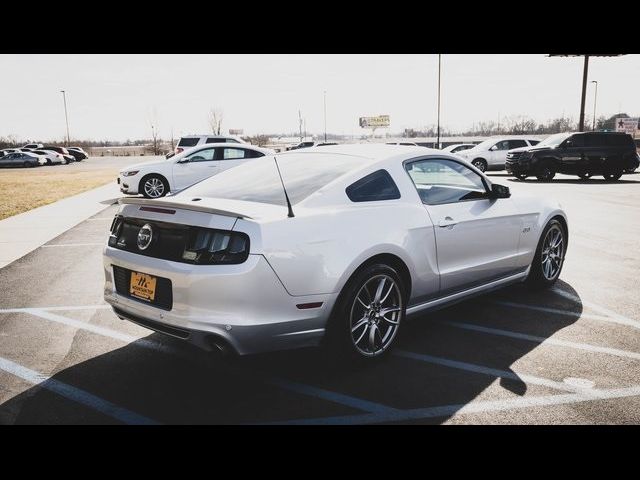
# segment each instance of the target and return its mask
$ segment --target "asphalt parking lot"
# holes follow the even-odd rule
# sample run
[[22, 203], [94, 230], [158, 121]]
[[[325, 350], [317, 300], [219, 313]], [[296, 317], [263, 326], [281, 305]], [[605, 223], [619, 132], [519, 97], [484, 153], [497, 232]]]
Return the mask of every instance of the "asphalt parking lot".
[[286, 351], [228, 361], [213, 357], [175, 340], [118, 319], [102, 301], [103, 276], [101, 250], [116, 207], [108, 208], [0, 271], [0, 424], [216, 423], [221, 424], [304, 423], [335, 424], [391, 423], [512, 424], [621, 424], [640, 423], [640, 299], [638, 293], [640, 218], [640, 174], [625, 175], [621, 182], [583, 181], [560, 175], [550, 184], [519, 182], [499, 172], [488, 175], [512, 189], [560, 199], [570, 219], [569, 247], [564, 269], [555, 290], [532, 293], [518, 285], [406, 322], [394, 355], [375, 365], [357, 369], [330, 367], [319, 350]]

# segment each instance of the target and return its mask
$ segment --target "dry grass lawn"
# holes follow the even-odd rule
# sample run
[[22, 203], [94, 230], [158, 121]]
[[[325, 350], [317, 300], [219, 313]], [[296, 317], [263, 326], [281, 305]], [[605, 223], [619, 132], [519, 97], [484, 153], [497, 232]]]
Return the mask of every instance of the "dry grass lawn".
[[56, 201], [106, 184], [114, 181], [117, 175], [118, 169], [114, 168], [96, 169], [88, 171], [80, 171], [74, 172], [62, 167], [44, 167], [34, 168], [4, 168], [0, 170], [0, 220]]

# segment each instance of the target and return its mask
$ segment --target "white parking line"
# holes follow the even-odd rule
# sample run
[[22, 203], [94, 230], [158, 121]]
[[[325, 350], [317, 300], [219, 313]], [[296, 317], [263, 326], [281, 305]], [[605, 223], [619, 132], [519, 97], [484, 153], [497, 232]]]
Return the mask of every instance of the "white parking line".
[[56, 244], [42, 245], [42, 248], [63, 247], [73, 247], [94, 246], [104, 246], [104, 243], [74, 243], [72, 244]]
[[574, 392], [585, 390], [594, 390], [590, 388], [586, 389], [577, 385], [573, 385], [527, 374], [522, 374], [511, 371], [501, 370], [475, 364], [447, 359], [445, 358], [396, 349], [393, 353], [394, 355], [419, 361], [471, 372], [498, 378], [503, 378], [515, 380], [519, 380], [527, 384], [534, 384], [564, 391]]
[[596, 346], [588, 344], [568, 341], [558, 339], [542, 337], [514, 332], [507, 330], [498, 329], [460, 322], [450, 321], [438, 321], [443, 325], [495, 335], [504, 336], [542, 344], [548, 344], [599, 353], [603, 353], [626, 358], [636, 359], [640, 359], [640, 353], [633, 352], [606, 347]]
[[[36, 307], [35, 309], [45, 311], [67, 311], [86, 310], [109, 309], [112, 307], [106, 304], [101, 304], [99, 305], [77, 306], [58, 306]], [[28, 312], [34, 309], [35, 308], [31, 308], [7, 308], [3, 309], [0, 309], [0, 313], [15, 313]]]
[[609, 309], [604, 307], [582, 299], [570, 293], [560, 289], [559, 287], [555, 287], [551, 290], [555, 293], [568, 299], [572, 300], [576, 302], [581, 302], [583, 305], [608, 316], [619, 320], [628, 322], [637, 326], [640, 327], [640, 322], [636, 320], [626, 317], [615, 312]]
[[609, 316], [588, 314], [589, 313], [580, 313], [568, 310], [563, 310], [547, 307], [538, 306], [505, 301], [493, 301], [490, 303], [503, 306], [544, 312], [557, 315], [570, 316], [576, 318], [582, 318], [625, 325], [640, 329], [640, 322], [629, 319]]
[[20, 378], [29, 383], [57, 394], [72, 401], [88, 407], [103, 414], [127, 424], [142, 424], [146, 425], [159, 424], [159, 422], [126, 409], [118, 406], [86, 391], [40, 373], [4, 358], [0, 357], [0, 370]]
[[463, 404], [454, 404], [381, 413], [371, 413], [354, 415], [295, 420], [280, 422], [265, 422], [265, 424], [301, 424], [305, 425], [322, 424], [364, 424], [424, 419], [442, 417], [457, 416], [467, 414], [482, 413], [548, 406], [572, 404], [597, 400], [606, 400], [636, 396], [640, 396], [640, 385], [625, 388], [601, 390], [593, 390], [586, 392], [524, 397], [500, 400], [479, 401]]
[[38, 309], [25, 309], [25, 312], [44, 319], [94, 333], [120, 341], [127, 343], [136, 342], [136, 345], [144, 348], [148, 348], [166, 353], [176, 353], [169, 347], [153, 341], [147, 340], [143, 337], [138, 337], [107, 328], [94, 325], [90, 323], [77, 320]]
[[[136, 346], [150, 349], [177, 356], [185, 360], [189, 360], [187, 355], [178, 350], [154, 341], [125, 334], [109, 328], [98, 326], [35, 308], [31, 309], [26, 308], [19, 311], [54, 322], [62, 324], [124, 342], [128, 344], [134, 342]], [[276, 386], [286, 390], [322, 399], [354, 408], [367, 412], [382, 412], [395, 410], [394, 408], [320, 388], [273, 377], [260, 379], [265, 383]], [[236, 368], [239, 372], [251, 374], [253, 372], [246, 372]]]

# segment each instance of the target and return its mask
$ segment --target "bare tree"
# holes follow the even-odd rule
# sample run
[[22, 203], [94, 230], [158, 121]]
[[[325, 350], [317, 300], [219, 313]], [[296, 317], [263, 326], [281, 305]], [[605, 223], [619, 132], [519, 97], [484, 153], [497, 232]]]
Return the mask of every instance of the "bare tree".
[[221, 129], [224, 113], [222, 109], [216, 108], [211, 108], [209, 115], [209, 124], [213, 134], [220, 135]]
[[152, 145], [153, 155], [160, 155], [160, 143], [158, 123], [157, 115], [157, 111], [154, 106], [152, 115], [150, 117], [150, 122], [152, 137]]

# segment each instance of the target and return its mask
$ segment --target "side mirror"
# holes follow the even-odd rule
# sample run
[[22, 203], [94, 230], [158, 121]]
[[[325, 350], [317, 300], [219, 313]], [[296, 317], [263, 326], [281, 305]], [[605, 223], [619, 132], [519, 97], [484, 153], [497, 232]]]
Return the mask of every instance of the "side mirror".
[[496, 199], [503, 198], [508, 198], [511, 196], [509, 188], [505, 186], [497, 184], [492, 184], [491, 189], [491, 197]]
[[191, 160], [187, 159], [181, 159], [176, 162], [178, 164], [190, 163], [188, 162]]
[[495, 145], [491, 147], [490, 146], [489, 151], [495, 151], [497, 150], [497, 146]]

